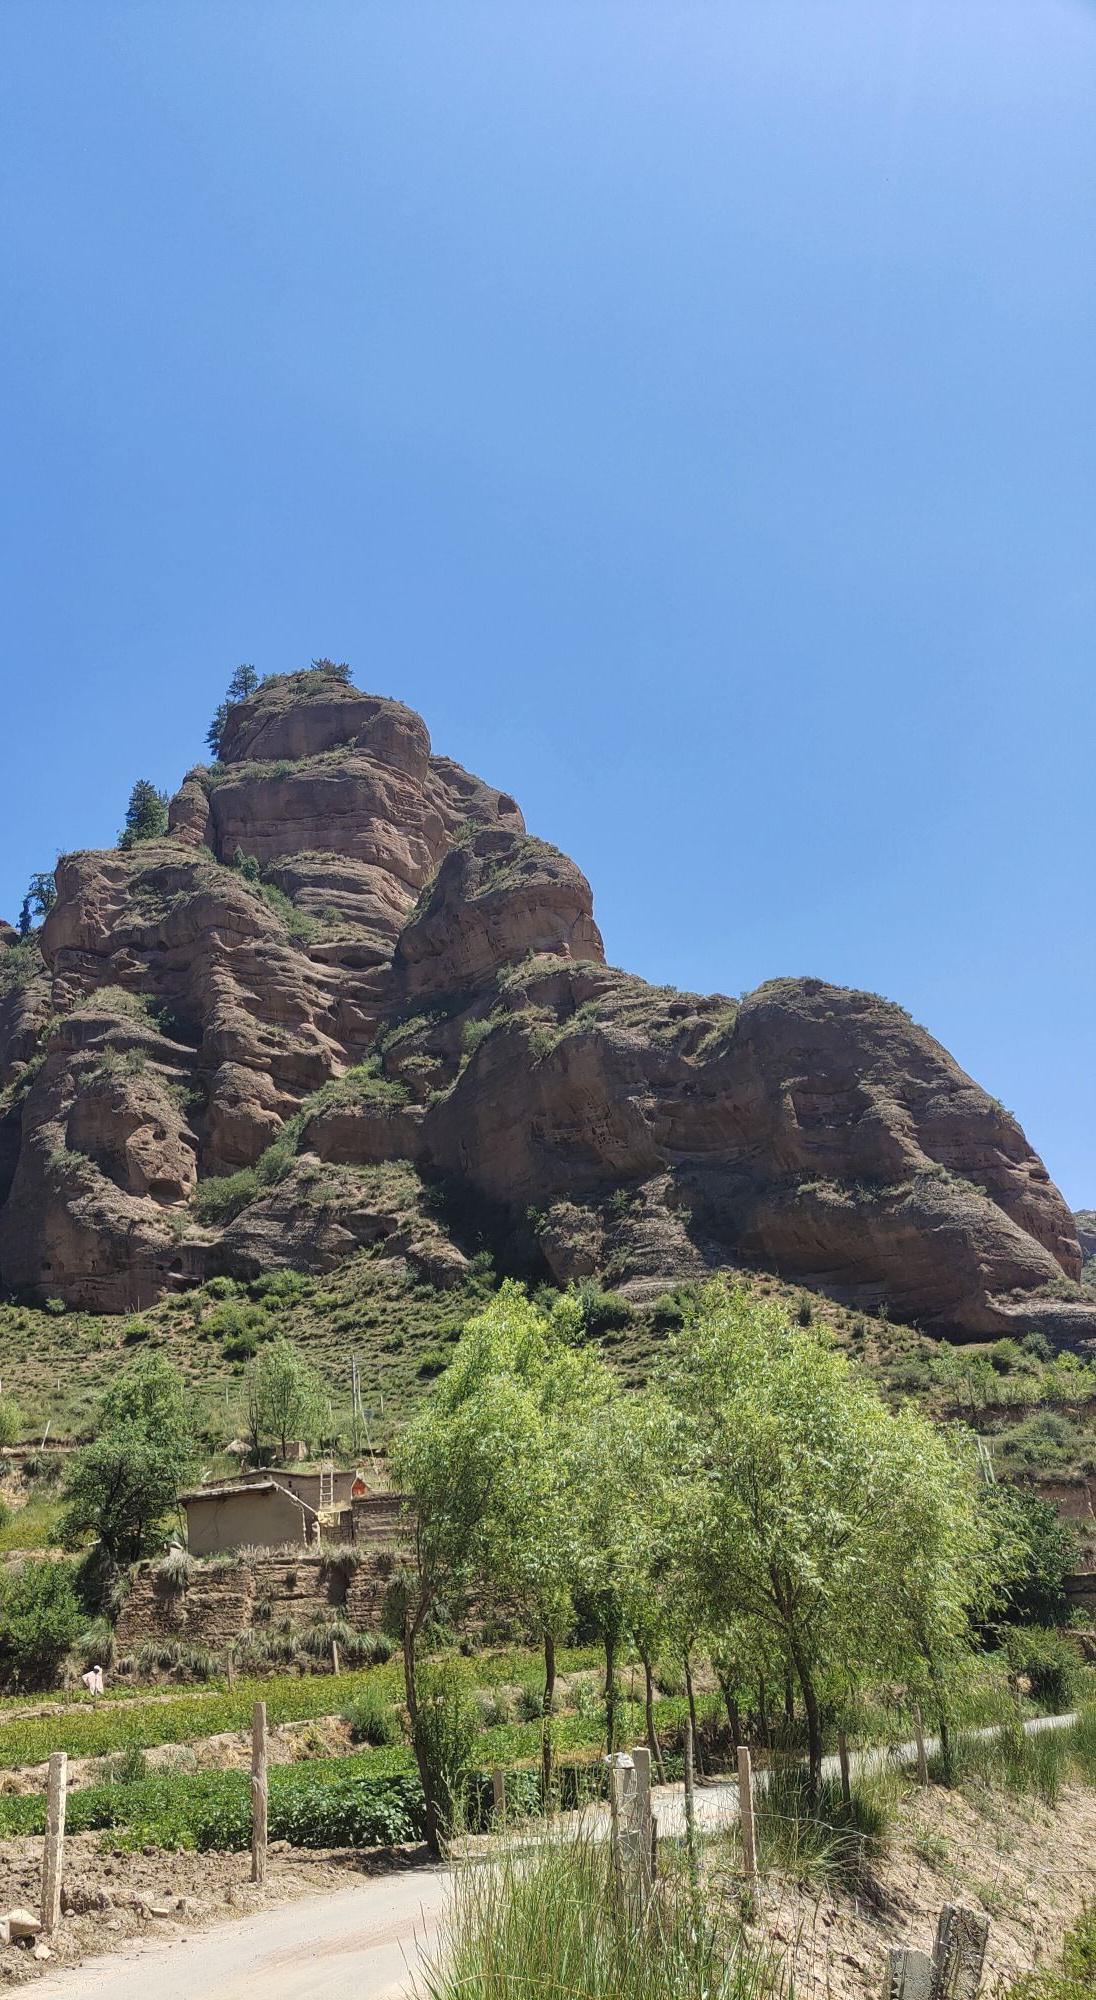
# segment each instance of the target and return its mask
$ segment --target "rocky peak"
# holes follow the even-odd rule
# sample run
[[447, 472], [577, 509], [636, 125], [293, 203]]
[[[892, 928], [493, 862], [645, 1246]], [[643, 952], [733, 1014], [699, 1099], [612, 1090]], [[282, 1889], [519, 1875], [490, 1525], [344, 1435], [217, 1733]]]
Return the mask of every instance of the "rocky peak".
[[193, 767], [170, 805], [167, 837], [62, 859], [55, 905], [36, 940], [0, 930], [0, 1281], [33, 1293], [118, 1311], [221, 1270], [247, 1275], [283, 1263], [321, 1269], [369, 1243], [445, 1282], [464, 1262], [425, 1188], [433, 1181], [490, 1232], [502, 1261], [563, 1282], [592, 1273], [637, 1294], [750, 1260], [855, 1301], [961, 1334], [1041, 1326], [1062, 1341], [1096, 1336], [1096, 1308], [1076, 1284], [1081, 1267], [1075, 1224], [1020, 1128], [896, 1005], [809, 979], [771, 981], [741, 1003], [651, 987], [606, 965], [589, 882], [564, 854], [527, 834], [515, 799], [433, 752], [424, 721], [400, 703], [318, 671], [270, 678], [226, 713], [217, 764]]

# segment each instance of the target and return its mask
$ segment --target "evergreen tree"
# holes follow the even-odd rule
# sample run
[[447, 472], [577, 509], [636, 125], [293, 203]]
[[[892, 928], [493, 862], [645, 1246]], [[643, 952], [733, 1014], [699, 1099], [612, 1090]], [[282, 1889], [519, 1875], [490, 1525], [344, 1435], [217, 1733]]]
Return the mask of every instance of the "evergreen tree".
[[18, 921], [18, 929], [21, 936], [27, 936], [33, 927], [36, 918], [40, 922], [48, 915], [56, 901], [56, 883], [53, 871], [40, 871], [32, 875]]
[[326, 657], [319, 657], [311, 660], [311, 667], [314, 672], [320, 673], [343, 684], [349, 684], [351, 675], [351, 668], [348, 662], [336, 662]]
[[237, 667], [230, 681], [227, 692], [227, 701], [230, 706], [243, 701], [256, 691], [260, 683], [258, 674], [253, 664], [243, 663]]
[[232, 707], [247, 699], [260, 686], [260, 677], [252, 663], [242, 663], [237, 667], [230, 680], [225, 699], [217, 707], [207, 733], [207, 744], [214, 757], [219, 757], [224, 733]]
[[125, 826], [119, 836], [118, 846], [126, 851], [141, 841], [160, 838], [166, 834], [168, 825], [168, 799], [166, 794], [157, 790], [149, 780], [141, 779], [134, 785], [126, 812]]

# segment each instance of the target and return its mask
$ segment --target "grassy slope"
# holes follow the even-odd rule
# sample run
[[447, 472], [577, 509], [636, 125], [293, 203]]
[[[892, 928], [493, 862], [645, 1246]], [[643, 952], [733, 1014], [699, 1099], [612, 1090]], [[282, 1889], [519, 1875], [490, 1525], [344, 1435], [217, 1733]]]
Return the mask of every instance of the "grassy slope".
[[[231, 1358], [232, 1331], [243, 1311], [255, 1336], [285, 1331], [298, 1343], [329, 1389], [334, 1429], [348, 1439], [350, 1359], [357, 1354], [374, 1445], [384, 1445], [444, 1363], [464, 1321], [490, 1296], [491, 1279], [481, 1277], [444, 1292], [415, 1280], [402, 1263], [364, 1252], [327, 1275], [299, 1278], [289, 1295], [256, 1296], [257, 1289], [222, 1281], [182, 1297], [163, 1301], [136, 1320], [0, 1304], [0, 1379], [26, 1412], [26, 1437], [78, 1438], [92, 1433], [96, 1401], [115, 1369], [143, 1345], [155, 1346], [177, 1364], [191, 1388], [211, 1453], [222, 1446], [240, 1429], [246, 1358]], [[1014, 1390], [1022, 1378], [1029, 1404], [1002, 1410], [983, 1392], [969, 1405], [960, 1392], [943, 1388], [933, 1371], [942, 1343], [905, 1326], [856, 1312], [768, 1274], [741, 1272], [736, 1277], [760, 1295], [781, 1303], [794, 1319], [804, 1315], [865, 1364], [893, 1402], [912, 1395], [938, 1416], [962, 1415], [990, 1435], [1000, 1470], [1057, 1473], [1096, 1470], [1096, 1385], [1078, 1375], [1064, 1385], [1033, 1361], [1009, 1378]], [[667, 1317], [656, 1310], [635, 1312], [626, 1324], [601, 1334], [599, 1344], [632, 1386], [642, 1382], [665, 1337]], [[29, 1545], [12, 1523], [0, 1533], [0, 1547]], [[989, 1357], [994, 1344], [964, 1344], [963, 1358]]]

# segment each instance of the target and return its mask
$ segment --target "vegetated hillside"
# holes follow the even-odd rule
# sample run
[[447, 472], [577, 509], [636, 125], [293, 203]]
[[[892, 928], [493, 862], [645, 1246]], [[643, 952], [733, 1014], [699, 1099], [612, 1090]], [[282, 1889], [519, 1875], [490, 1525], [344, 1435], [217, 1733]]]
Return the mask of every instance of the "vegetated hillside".
[[167, 829], [113, 851], [65, 855], [56, 867], [56, 900], [38, 933], [0, 932], [0, 1278], [10, 1293], [96, 1312], [133, 1313], [220, 1275], [246, 1281], [284, 1268], [333, 1274], [361, 1249], [436, 1288], [468, 1286], [473, 1251], [488, 1242], [501, 1268], [559, 1284], [593, 1278], [639, 1304], [725, 1267], [769, 1268], [862, 1310], [973, 1338], [1039, 1330], [1056, 1343], [1082, 1343], [1096, 1332], [1073, 1219], [1018, 1125], [897, 1005], [810, 979], [775, 979], [740, 1000], [653, 987], [606, 964], [586, 879], [565, 855], [526, 834], [516, 801], [433, 753], [424, 723], [407, 708], [319, 671], [270, 679], [222, 714], [218, 763], [190, 771], [170, 806]]
[[[384, 1452], [392, 1437], [450, 1358], [462, 1326], [490, 1297], [497, 1279], [490, 1254], [481, 1248], [458, 1283], [439, 1288], [395, 1257], [365, 1250], [322, 1275], [277, 1271], [250, 1281], [216, 1277], [184, 1294], [168, 1294], [140, 1315], [118, 1316], [0, 1302], [0, 1380], [23, 1408], [28, 1438], [79, 1439], [93, 1435], [96, 1405], [113, 1372], [145, 1347], [160, 1350], [178, 1367], [192, 1393], [196, 1422], [210, 1465], [245, 1425], [247, 1362], [263, 1341], [289, 1333], [327, 1389], [331, 1408], [325, 1436], [342, 1454]], [[1081, 1529], [1086, 1549], [1096, 1542], [1096, 1364], [1053, 1352], [1041, 1334], [955, 1345], [884, 1317], [862, 1313], [765, 1272], [740, 1272], [734, 1280], [784, 1307], [791, 1321], [814, 1327], [866, 1366], [894, 1407], [911, 1398], [941, 1420], [962, 1420], [986, 1439], [998, 1474], [1037, 1485]], [[632, 1387], [642, 1385], [666, 1335], [680, 1320], [691, 1287], [675, 1288], [650, 1301], [632, 1302], [587, 1280], [580, 1288], [587, 1333]], [[367, 1424], [354, 1428], [350, 1396], [351, 1356], [358, 1358]], [[11, 1546], [24, 1546], [29, 1532], [20, 1511], [5, 1536]]]

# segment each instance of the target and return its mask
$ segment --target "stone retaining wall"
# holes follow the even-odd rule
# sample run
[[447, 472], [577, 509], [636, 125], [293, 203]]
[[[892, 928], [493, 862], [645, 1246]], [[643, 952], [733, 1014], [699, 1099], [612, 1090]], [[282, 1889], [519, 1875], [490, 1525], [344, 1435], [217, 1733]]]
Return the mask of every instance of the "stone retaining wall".
[[120, 1654], [132, 1653], [145, 1644], [176, 1640], [218, 1651], [226, 1650], [249, 1629], [288, 1622], [303, 1633], [319, 1616], [340, 1614], [357, 1630], [374, 1630], [380, 1626], [386, 1594], [398, 1560], [394, 1548], [372, 1547], [361, 1552], [261, 1554], [231, 1563], [199, 1563], [184, 1590], [169, 1589], [158, 1574], [158, 1562], [141, 1563], [134, 1572], [131, 1590], [117, 1623], [116, 1644]]

